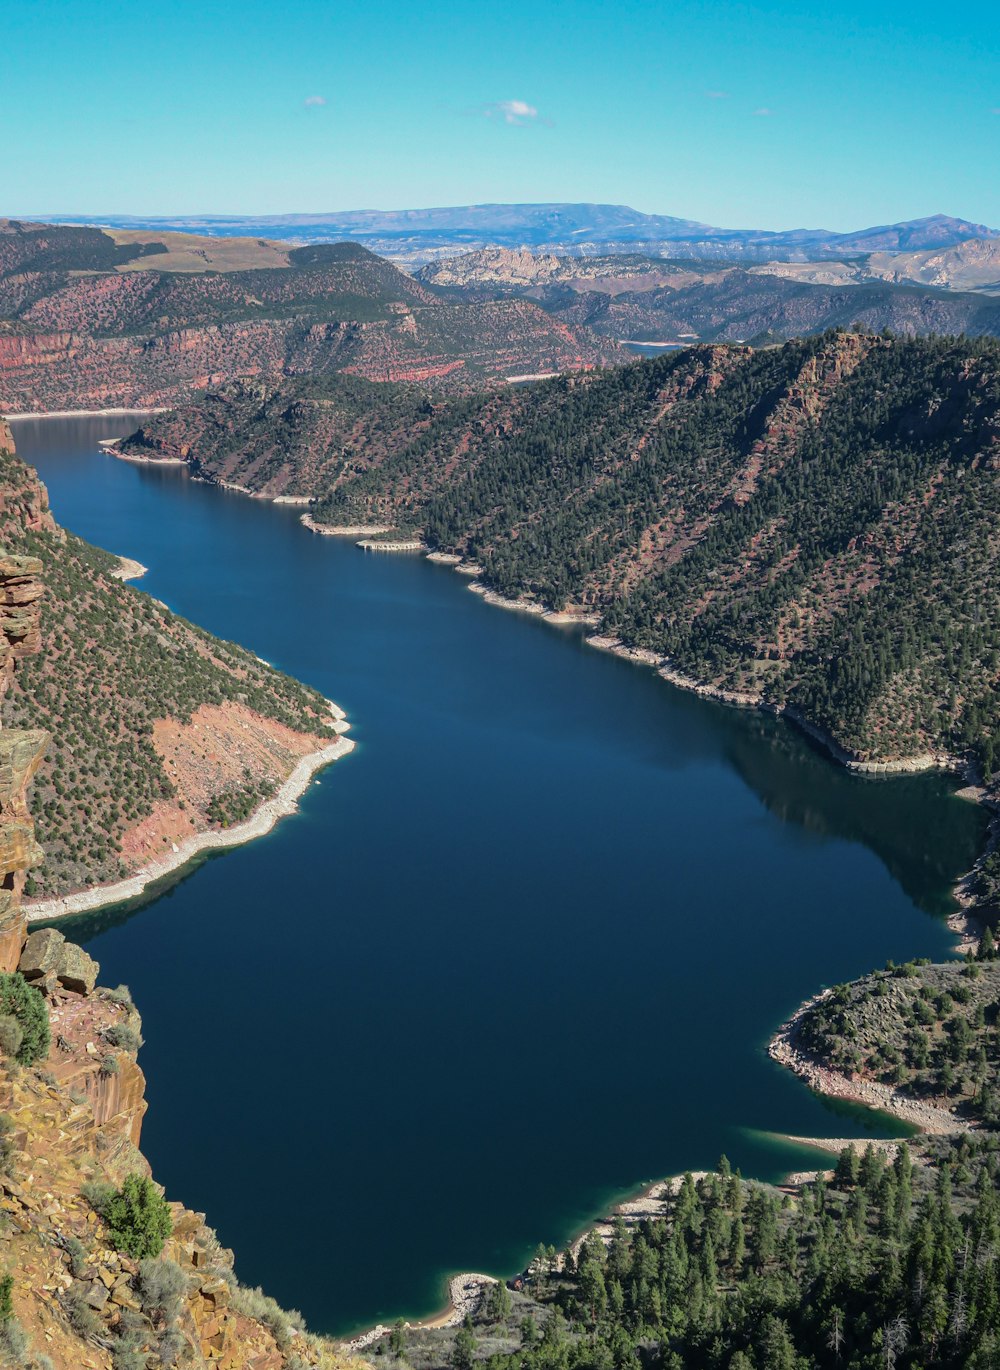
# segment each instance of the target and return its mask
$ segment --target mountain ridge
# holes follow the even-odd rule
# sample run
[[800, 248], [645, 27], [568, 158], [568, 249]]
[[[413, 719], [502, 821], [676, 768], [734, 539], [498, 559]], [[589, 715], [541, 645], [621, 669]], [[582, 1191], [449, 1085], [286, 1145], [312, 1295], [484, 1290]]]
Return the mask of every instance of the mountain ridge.
[[[1000, 753], [1000, 617], [988, 595], [1000, 575], [992, 509], [1000, 508], [1000, 347], [989, 339], [895, 339], [855, 333], [831, 333], [759, 351], [743, 346], [697, 346], [660, 359], [434, 406], [418, 435], [343, 448], [343, 422], [325, 431], [322, 404], [281, 388], [264, 396], [233, 390], [208, 398], [192, 411], [155, 416], [123, 447], [152, 457], [185, 454], [203, 477], [315, 497], [310, 516], [316, 524], [396, 526], [401, 537], [422, 536], [431, 548], [478, 565], [485, 585], [505, 598], [600, 622], [602, 633], [642, 652], [669, 673], [736, 701], [786, 708], [827, 735], [853, 761], [912, 769], [960, 754], [991, 776]], [[960, 541], [964, 551], [951, 565], [948, 548]]]
[[588, 202], [544, 202], [536, 204], [488, 204], [389, 211], [361, 210], [314, 214], [165, 216], [68, 216], [62, 221], [132, 230], [195, 231], [214, 236], [257, 234], [285, 239], [323, 241], [335, 237], [349, 238], [391, 255], [431, 254], [457, 245], [556, 248], [587, 256], [599, 244], [673, 244], [675, 256], [721, 255], [717, 249], [759, 260], [764, 252], [780, 249], [798, 260], [822, 258], [841, 252], [899, 251], [946, 247], [971, 238], [999, 238], [1000, 230], [943, 214], [846, 231], [802, 228], [775, 230], [718, 227], [692, 219], [645, 213], [627, 206]]

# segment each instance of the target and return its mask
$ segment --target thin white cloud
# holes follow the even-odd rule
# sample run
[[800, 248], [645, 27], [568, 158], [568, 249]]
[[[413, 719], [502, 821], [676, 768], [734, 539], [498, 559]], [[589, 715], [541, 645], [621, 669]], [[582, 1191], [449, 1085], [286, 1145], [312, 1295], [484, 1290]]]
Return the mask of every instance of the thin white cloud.
[[539, 110], [522, 99], [510, 99], [491, 103], [484, 106], [481, 111], [484, 117], [491, 119], [498, 119], [509, 125], [522, 126], [539, 121]]
[[773, 111], [769, 108], [765, 107], [755, 109], [753, 112], [754, 117], [768, 117], [772, 115]]
[[303, 101], [304, 107], [321, 107], [326, 105], [327, 101], [325, 97], [318, 95], [311, 95]]

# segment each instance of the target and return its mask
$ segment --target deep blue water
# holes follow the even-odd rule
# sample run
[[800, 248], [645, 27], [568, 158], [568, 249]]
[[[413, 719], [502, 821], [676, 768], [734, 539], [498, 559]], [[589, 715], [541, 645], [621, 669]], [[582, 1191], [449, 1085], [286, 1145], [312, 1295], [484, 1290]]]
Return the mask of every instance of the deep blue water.
[[804, 1156], [763, 1133], [856, 1134], [871, 1117], [823, 1103], [765, 1057], [768, 1034], [807, 995], [893, 958], [946, 955], [950, 882], [973, 861], [984, 819], [938, 776], [866, 782], [840, 770], [786, 723], [701, 701], [536, 620], [486, 607], [460, 577], [417, 556], [372, 554], [302, 530], [296, 513], [194, 482], [182, 468], [139, 468], [101, 454], [95, 440], [129, 428], [127, 421], [20, 422], [18, 450], [41, 469], [57, 516], [71, 530], [151, 568], [142, 585], [173, 608], [318, 687], [348, 710], [360, 747], [308, 790], [299, 813], [262, 841], [210, 860], [147, 906], [63, 924], [101, 960], [104, 983], [129, 982], [144, 1017], [149, 1106], [143, 1146], [169, 1195], [205, 1212], [236, 1255], [239, 1276], [304, 1311], [316, 1330], [345, 1330], [379, 1318], [426, 1314], [440, 1304], [445, 1275], [460, 1269], [514, 1272], [540, 1241], [559, 1244], [616, 1195], [656, 1176], [714, 1163], [723, 1151], [747, 1173], [774, 1179]]

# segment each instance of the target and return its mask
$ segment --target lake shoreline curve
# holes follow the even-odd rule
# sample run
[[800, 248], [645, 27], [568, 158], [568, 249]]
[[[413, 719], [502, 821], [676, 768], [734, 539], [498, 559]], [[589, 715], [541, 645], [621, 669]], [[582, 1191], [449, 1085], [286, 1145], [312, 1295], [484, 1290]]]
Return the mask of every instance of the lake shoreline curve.
[[244, 845], [271, 832], [280, 820], [297, 812], [299, 800], [317, 773], [353, 751], [356, 745], [354, 740], [344, 735], [346, 714], [331, 702], [330, 706], [334, 721], [331, 725], [339, 734], [328, 746], [302, 756], [289, 775], [272, 796], [261, 803], [247, 819], [226, 829], [215, 829], [193, 834], [177, 844], [175, 849], [117, 882], [92, 886], [78, 892], [32, 901], [24, 901], [23, 907], [28, 923], [61, 920], [140, 898], [150, 885], [178, 872], [205, 853], [225, 850]]
[[[655, 671], [667, 683], [706, 699], [732, 707], [753, 710], [784, 718], [819, 745], [835, 762], [859, 777], [875, 780], [923, 774], [937, 770], [967, 781], [961, 796], [996, 812], [996, 808], [965, 759], [943, 751], [927, 752], [895, 760], [871, 760], [852, 753], [792, 705], [771, 703], [756, 693], [731, 691], [702, 682], [680, 670], [668, 657], [651, 650], [630, 646], [620, 639], [594, 631], [584, 636], [586, 645]], [[556, 611], [529, 597], [510, 598], [494, 590], [483, 579], [483, 568], [457, 554], [432, 550], [425, 553], [426, 559], [472, 579], [467, 588], [489, 605], [533, 616], [552, 626], [575, 626], [598, 630], [601, 622], [600, 614]], [[961, 877], [951, 893], [958, 907], [948, 915], [946, 923], [957, 939], [957, 952], [976, 951], [985, 926], [974, 911], [975, 901], [970, 888], [984, 851], [971, 870]]]
[[777, 1031], [767, 1045], [770, 1058], [793, 1073], [818, 1094], [858, 1104], [890, 1114], [926, 1134], [940, 1136], [955, 1135], [968, 1130], [968, 1125], [950, 1111], [911, 1097], [880, 1082], [849, 1076], [828, 1066], [817, 1056], [803, 1048], [799, 1039], [800, 1025], [808, 1011], [831, 995], [833, 989], [826, 989], [805, 1001]]

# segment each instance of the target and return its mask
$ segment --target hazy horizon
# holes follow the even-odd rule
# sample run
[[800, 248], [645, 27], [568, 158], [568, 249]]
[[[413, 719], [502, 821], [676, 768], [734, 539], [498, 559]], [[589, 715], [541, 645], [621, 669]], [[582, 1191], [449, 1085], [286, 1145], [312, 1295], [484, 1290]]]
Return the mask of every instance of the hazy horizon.
[[924, 217], [929, 206], [945, 206], [976, 223], [1000, 225], [1000, 185], [993, 175], [1000, 139], [1000, 9], [976, 0], [949, 26], [936, 6], [890, 0], [878, 8], [852, 0], [832, 13], [798, 0], [760, 0], [754, 5], [678, 0], [668, 7], [627, 0], [611, 8], [597, 0], [555, 0], [543, 9], [516, 0], [500, 14], [465, 3], [421, 13], [419, 25], [400, 0], [386, 0], [375, 23], [362, 10], [305, 0], [288, 12], [249, 0], [234, 25], [231, 7], [216, 0], [148, 9], [138, 27], [133, 6], [114, 0], [96, 10], [81, 0], [30, 0], [10, 11], [5, 27], [4, 200], [26, 216], [277, 214], [301, 204], [420, 206], [545, 202], [652, 205], [708, 223], [774, 229], [816, 225], [833, 232]]

